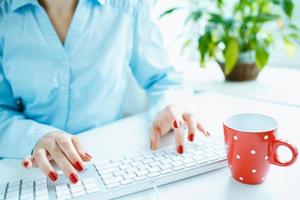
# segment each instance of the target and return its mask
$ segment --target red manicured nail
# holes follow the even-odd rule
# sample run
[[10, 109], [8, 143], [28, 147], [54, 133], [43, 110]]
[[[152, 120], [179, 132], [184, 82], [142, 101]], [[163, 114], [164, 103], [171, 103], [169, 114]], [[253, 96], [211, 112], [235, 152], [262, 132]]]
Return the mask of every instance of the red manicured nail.
[[58, 178], [58, 174], [55, 172], [53, 171], [49, 173], [48, 176], [53, 182], [57, 180]]
[[83, 170], [83, 167], [79, 161], [77, 161], [74, 165], [73, 163], [74, 168], [79, 171], [79, 172]]
[[179, 154], [183, 154], [184, 149], [182, 145], [180, 145], [177, 147], [177, 151]]
[[26, 169], [29, 165], [29, 162], [28, 161], [24, 161], [23, 164]]
[[173, 124], [175, 126], [173, 127], [177, 129], [179, 127], [178, 124], [178, 123], [176, 119]]
[[75, 184], [76, 183], [80, 180], [79, 179], [77, 175], [73, 173], [72, 173], [69, 178], [70, 178], [71, 182]]
[[188, 136], [188, 140], [192, 142], [194, 141], [194, 136], [196, 135], [192, 134], [191, 134]]
[[90, 158], [93, 158], [90, 154], [86, 153], [85, 154], [86, 156]]

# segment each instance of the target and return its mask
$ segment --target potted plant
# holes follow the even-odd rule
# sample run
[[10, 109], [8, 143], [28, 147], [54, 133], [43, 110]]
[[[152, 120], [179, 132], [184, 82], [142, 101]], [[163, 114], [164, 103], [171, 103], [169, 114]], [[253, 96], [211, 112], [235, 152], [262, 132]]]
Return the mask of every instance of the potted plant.
[[185, 0], [186, 5], [181, 7], [174, 7], [165, 11], [160, 17], [171, 14], [179, 10], [188, 10], [188, 15], [186, 21], [186, 26], [190, 28], [189, 32], [195, 29], [191, 27], [197, 27], [195, 32], [187, 38], [183, 46], [185, 48], [196, 41], [199, 54], [201, 66], [205, 64], [208, 59], [213, 58], [218, 62], [225, 76], [226, 80], [235, 81], [254, 80], [268, 62], [270, 48], [278, 39], [282, 39], [288, 48], [292, 48], [295, 44], [300, 43], [300, 30], [291, 20], [293, 13], [294, 5], [292, 0], [238, 0], [234, 1], [214, 0], [207, 1], [207, 2], [196, 0]]

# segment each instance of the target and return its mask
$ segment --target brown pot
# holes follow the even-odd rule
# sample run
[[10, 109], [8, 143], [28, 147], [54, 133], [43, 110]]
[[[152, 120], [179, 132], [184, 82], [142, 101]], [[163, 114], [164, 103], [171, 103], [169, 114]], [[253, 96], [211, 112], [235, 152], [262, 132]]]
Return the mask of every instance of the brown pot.
[[259, 73], [259, 69], [257, 67], [255, 63], [240, 63], [240, 62], [236, 64], [230, 74], [226, 75], [225, 74], [225, 68], [224, 63], [218, 62], [218, 63], [222, 70], [225, 77], [226, 81], [244, 81], [255, 80], [257, 77]]

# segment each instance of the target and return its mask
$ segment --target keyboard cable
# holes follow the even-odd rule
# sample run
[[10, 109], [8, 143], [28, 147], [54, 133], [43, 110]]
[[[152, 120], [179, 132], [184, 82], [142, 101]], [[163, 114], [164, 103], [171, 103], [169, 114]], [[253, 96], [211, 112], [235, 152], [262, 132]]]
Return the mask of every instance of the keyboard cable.
[[155, 194], [156, 200], [162, 200], [162, 199], [159, 192], [157, 185], [153, 182], [152, 181], [152, 186]]

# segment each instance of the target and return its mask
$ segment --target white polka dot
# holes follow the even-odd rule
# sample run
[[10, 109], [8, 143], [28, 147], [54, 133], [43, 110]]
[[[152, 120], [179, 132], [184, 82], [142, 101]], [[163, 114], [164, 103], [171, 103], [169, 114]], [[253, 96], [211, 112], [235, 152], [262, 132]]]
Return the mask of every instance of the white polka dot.
[[254, 155], [255, 153], [256, 155], [256, 151], [255, 150], [251, 150], [250, 153]]
[[236, 158], [239, 159], [240, 159], [240, 155], [236, 155]]
[[252, 173], [256, 173], [256, 169], [252, 169], [251, 171]]
[[265, 135], [264, 138], [264, 140], [268, 140], [269, 136], [267, 135]]
[[262, 177], [262, 180], [266, 179], [264, 178], [266, 177]]
[[265, 156], [265, 160], [268, 160], [269, 157], [267, 156]]
[[232, 137], [235, 139], [233, 140], [238, 140], [238, 137], [236, 136]]
[[244, 179], [243, 177], [239, 177], [239, 178], [242, 182]]
[[233, 165], [229, 164], [229, 168], [232, 168], [232, 166]]

